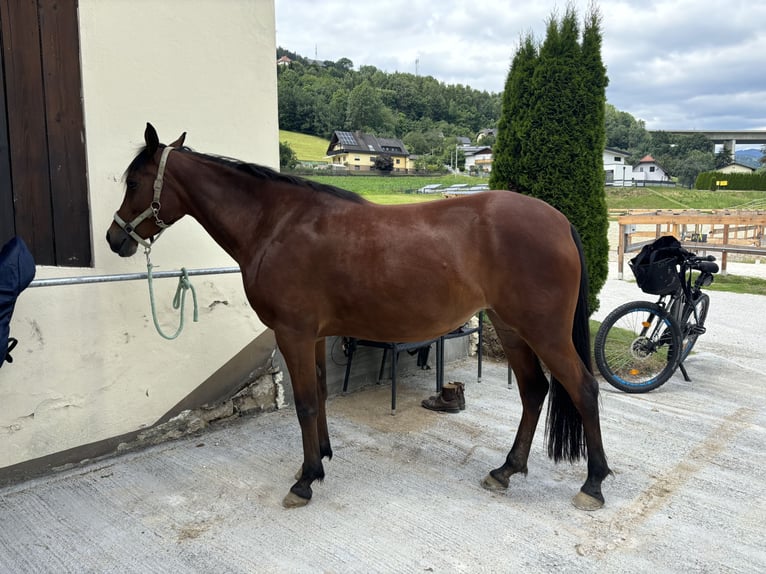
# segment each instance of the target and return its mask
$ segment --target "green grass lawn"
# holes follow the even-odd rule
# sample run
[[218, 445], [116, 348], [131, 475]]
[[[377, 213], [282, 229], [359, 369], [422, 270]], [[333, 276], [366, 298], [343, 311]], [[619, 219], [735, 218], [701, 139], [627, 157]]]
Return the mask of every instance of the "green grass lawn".
[[613, 187], [606, 187], [606, 194], [607, 205], [609, 209], [721, 209], [766, 209], [766, 192], [754, 191], [718, 191], [692, 190], [684, 188], [646, 187], [627, 188]]
[[386, 176], [368, 175], [310, 175], [307, 179], [349, 190], [364, 196], [373, 201], [380, 203], [390, 203], [386, 200], [391, 198], [393, 203], [402, 203], [436, 199], [441, 198], [439, 193], [425, 195], [412, 192], [428, 184], [440, 184], [444, 187], [454, 184], [464, 184], [474, 185], [480, 183], [486, 183], [486, 179], [480, 179], [475, 177], [450, 175], [423, 176], [395, 175]]
[[[666, 209], [696, 209], [700, 210], [721, 209], [766, 209], [766, 192], [754, 191], [731, 192], [692, 190], [681, 188], [624, 188], [606, 187], [605, 192], [608, 209], [645, 209], [649, 210]], [[487, 182], [487, 178], [481, 179], [475, 177], [450, 175], [440, 176], [414, 176], [310, 175], [307, 179], [343, 188], [360, 194], [377, 203], [403, 203], [438, 199], [442, 197], [440, 193], [426, 195], [411, 193], [415, 190], [428, 184], [441, 183], [444, 187], [459, 183], [474, 185]]]
[[724, 291], [738, 293], [742, 293], [766, 295], [766, 280], [761, 278], [728, 274], [726, 275], [716, 275], [713, 283], [704, 289], [714, 291]]
[[279, 130], [279, 141], [288, 143], [293, 151], [295, 152], [298, 159], [302, 161], [326, 161], [325, 156], [330, 142], [320, 137], [281, 130]]

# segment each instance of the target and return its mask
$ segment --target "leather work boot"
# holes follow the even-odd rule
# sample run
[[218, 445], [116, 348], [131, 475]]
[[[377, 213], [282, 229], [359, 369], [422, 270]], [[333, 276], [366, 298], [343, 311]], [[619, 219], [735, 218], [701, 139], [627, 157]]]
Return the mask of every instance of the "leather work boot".
[[456, 386], [457, 396], [460, 410], [465, 410], [465, 395], [464, 391], [465, 389], [465, 384], [462, 382], [454, 381], [456, 382], [448, 383]]
[[460, 411], [460, 405], [458, 397], [457, 386], [451, 383], [443, 385], [441, 394], [432, 396], [422, 401], [422, 406], [427, 409], [440, 412], [457, 413]]

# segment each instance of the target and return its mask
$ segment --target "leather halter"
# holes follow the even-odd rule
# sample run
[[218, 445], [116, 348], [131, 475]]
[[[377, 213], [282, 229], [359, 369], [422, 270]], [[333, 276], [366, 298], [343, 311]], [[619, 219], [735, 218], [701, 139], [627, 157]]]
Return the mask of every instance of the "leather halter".
[[[156, 241], [165, 229], [169, 227], [159, 216], [159, 212], [161, 208], [160, 197], [162, 191], [164, 174], [168, 156], [171, 151], [176, 148], [166, 146], [163, 150], [159, 164], [158, 172], [154, 182], [153, 188], [154, 194], [150, 206], [128, 223], [119, 216], [116, 211], [114, 215], [114, 220], [121, 229], [137, 242], [150, 251], [151, 245]], [[154, 216], [154, 223], [161, 229], [158, 233], [147, 240], [138, 235], [135, 230], [142, 222], [150, 216]]]

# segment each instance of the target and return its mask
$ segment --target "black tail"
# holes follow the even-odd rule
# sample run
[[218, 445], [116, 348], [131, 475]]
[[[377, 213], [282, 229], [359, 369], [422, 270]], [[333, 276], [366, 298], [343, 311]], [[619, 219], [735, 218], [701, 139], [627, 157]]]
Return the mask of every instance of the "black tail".
[[[582, 419], [571, 398], [559, 381], [552, 376], [548, 405], [546, 436], [549, 457], [558, 462], [564, 460], [573, 462], [586, 457], [586, 449]], [[570, 230], [579, 252], [581, 271], [581, 277], [578, 301], [575, 313], [572, 335], [574, 344], [578, 354], [587, 368], [592, 374], [588, 301], [589, 285], [587, 268], [579, 235], [573, 225]]]

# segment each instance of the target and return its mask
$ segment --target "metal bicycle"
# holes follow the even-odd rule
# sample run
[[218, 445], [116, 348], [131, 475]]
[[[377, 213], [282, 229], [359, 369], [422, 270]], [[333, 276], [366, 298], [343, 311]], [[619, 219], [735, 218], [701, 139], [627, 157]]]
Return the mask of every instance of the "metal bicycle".
[[604, 379], [616, 388], [629, 393], [644, 393], [663, 385], [679, 368], [687, 381], [691, 381], [683, 363], [695, 345], [699, 336], [705, 333], [705, 322], [709, 311], [710, 299], [701, 289], [710, 285], [719, 269], [713, 256], [699, 257], [683, 248], [674, 237], [664, 237], [645, 247], [630, 263], [639, 286], [644, 292], [660, 296], [656, 302], [634, 301], [619, 306], [604, 319], [595, 337], [594, 350], [596, 364]]

